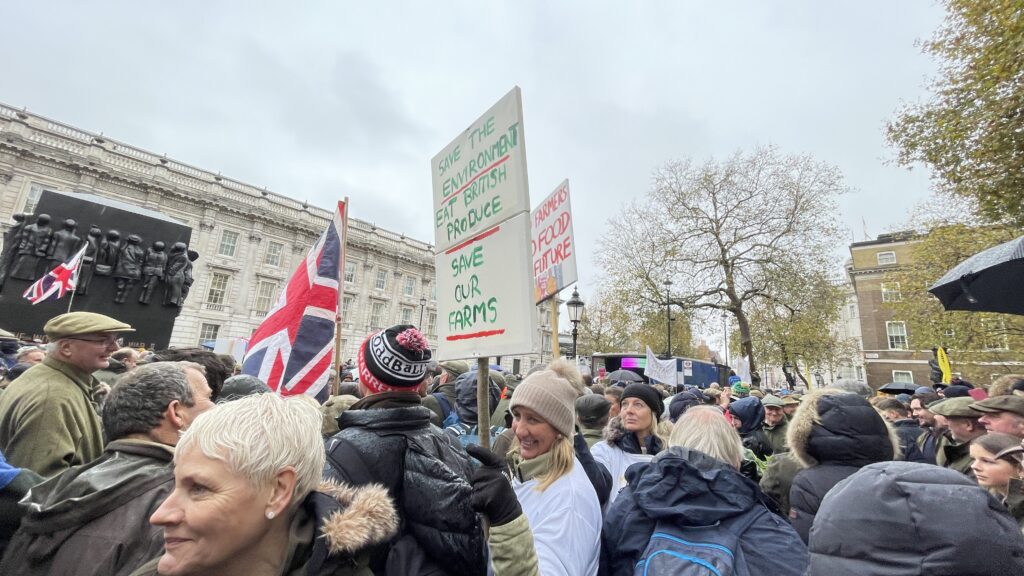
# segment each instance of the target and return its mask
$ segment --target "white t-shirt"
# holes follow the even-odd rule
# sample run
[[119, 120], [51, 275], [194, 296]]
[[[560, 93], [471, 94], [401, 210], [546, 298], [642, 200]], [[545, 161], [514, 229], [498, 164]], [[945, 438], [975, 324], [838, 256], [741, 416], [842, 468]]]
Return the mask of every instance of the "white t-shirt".
[[535, 478], [524, 483], [513, 478], [513, 487], [532, 531], [540, 573], [544, 576], [595, 576], [598, 570], [602, 516], [600, 505], [593, 487], [582, 466], [574, 456], [574, 466], [570, 472], [557, 480], [543, 492], [537, 491], [538, 482]]

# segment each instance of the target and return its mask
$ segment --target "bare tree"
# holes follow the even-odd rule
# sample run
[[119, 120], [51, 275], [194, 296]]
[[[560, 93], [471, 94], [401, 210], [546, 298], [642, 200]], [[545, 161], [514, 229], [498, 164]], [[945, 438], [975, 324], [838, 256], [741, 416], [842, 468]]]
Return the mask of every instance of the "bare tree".
[[663, 305], [667, 299], [689, 312], [724, 310], [735, 316], [740, 335], [740, 348], [749, 360], [752, 373], [756, 368], [747, 308], [755, 300], [782, 297], [782, 291], [775, 291], [776, 281], [789, 276], [837, 269], [834, 249], [840, 241], [836, 200], [846, 189], [840, 170], [807, 156], [784, 155], [771, 146], [747, 153], [739, 152], [721, 162], [710, 160], [699, 166], [689, 161], [671, 161], [654, 172], [652, 189], [645, 202], [628, 205], [609, 227], [596, 255], [615, 289], [636, 298]]

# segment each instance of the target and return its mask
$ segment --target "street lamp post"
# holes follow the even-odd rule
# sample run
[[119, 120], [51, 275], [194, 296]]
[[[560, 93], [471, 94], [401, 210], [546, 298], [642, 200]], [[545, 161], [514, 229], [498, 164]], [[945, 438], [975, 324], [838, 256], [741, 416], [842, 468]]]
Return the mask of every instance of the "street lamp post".
[[581, 320], [584, 303], [580, 297], [576, 288], [574, 288], [573, 294], [566, 303], [567, 311], [568, 309], [569, 319], [573, 326], [572, 335], [572, 353], [573, 361], [576, 362], [577, 352], [578, 325]]
[[426, 298], [421, 298], [419, 302], [420, 304], [420, 311], [419, 322], [418, 326], [419, 330], [424, 331], [423, 320], [424, 313], [427, 302]]
[[671, 315], [671, 300], [670, 293], [672, 282], [670, 279], [666, 279], [663, 283], [666, 288], [666, 315], [667, 337], [667, 345], [666, 358], [672, 358], [671, 324], [672, 320]]
[[728, 367], [729, 363], [729, 347], [728, 340], [729, 338], [727, 324], [727, 314], [724, 309], [721, 313], [723, 326], [724, 348], [725, 359], [725, 363]]

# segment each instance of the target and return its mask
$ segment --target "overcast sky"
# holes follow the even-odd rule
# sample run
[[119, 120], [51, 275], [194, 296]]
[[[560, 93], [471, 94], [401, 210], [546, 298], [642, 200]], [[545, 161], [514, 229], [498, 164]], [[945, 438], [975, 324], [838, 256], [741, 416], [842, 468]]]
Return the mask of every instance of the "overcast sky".
[[4, 6], [4, 61], [0, 77], [0, 101], [92, 131], [321, 206], [348, 195], [354, 216], [432, 243], [430, 158], [514, 85], [522, 87], [531, 196], [535, 205], [566, 177], [572, 190], [582, 294], [592, 293], [601, 278], [592, 261], [595, 241], [625, 201], [646, 194], [652, 169], [670, 158], [722, 156], [761, 144], [776, 144], [785, 152], [806, 153], [839, 166], [856, 192], [841, 199], [842, 219], [857, 240], [897, 227], [930, 192], [925, 170], [908, 171], [885, 163], [895, 155], [884, 141], [884, 126], [902, 101], [919, 101], [935, 65], [914, 43], [931, 35], [943, 17], [942, 7], [928, 0], [727, 2], [471, 1], [453, 2], [15, 2]]

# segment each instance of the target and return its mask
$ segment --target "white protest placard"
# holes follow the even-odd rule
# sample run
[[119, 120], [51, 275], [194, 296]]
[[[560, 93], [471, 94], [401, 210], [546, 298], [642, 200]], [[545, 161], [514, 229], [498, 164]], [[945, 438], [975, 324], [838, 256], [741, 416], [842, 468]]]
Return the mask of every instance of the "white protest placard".
[[435, 241], [435, 264], [439, 313], [437, 359], [444, 360], [531, 353], [539, 349], [536, 311], [532, 297], [531, 247], [529, 197], [522, 116], [521, 92], [516, 86], [432, 159]]
[[529, 214], [524, 212], [471, 239], [437, 254], [435, 258], [439, 308], [443, 317], [439, 319], [437, 355], [439, 360], [533, 353], [538, 347], [537, 315], [529, 283], [530, 257], [529, 235], [530, 229]]
[[524, 138], [523, 139], [521, 92], [517, 86], [492, 107], [437, 155], [432, 160], [435, 242], [439, 251], [449, 248], [519, 213], [529, 211], [529, 199]]
[[533, 228], [532, 239], [532, 248], [535, 303], [540, 303], [577, 281], [577, 272], [568, 179], [565, 179], [531, 214]]

